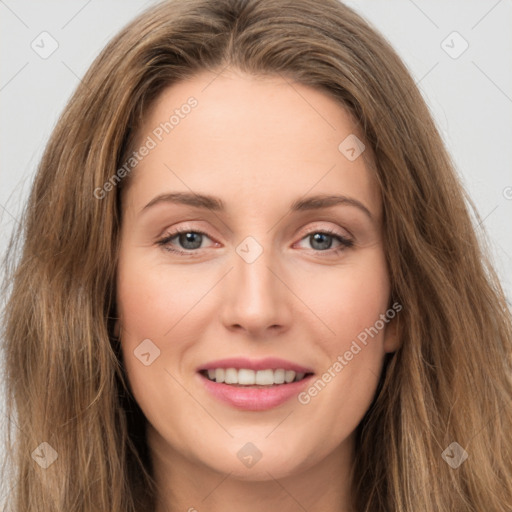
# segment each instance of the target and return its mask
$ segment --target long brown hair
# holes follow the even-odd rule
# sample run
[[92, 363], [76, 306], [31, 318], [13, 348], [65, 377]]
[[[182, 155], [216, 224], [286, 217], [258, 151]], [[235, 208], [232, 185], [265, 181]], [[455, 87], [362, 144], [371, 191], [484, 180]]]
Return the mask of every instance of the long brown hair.
[[[145, 111], [163, 89], [202, 70], [222, 71], [227, 65], [255, 75], [279, 75], [326, 92], [346, 107], [361, 126], [375, 156], [375, 171], [382, 195], [384, 212], [383, 233], [393, 296], [403, 307], [399, 320], [400, 349], [386, 361], [376, 397], [358, 428], [354, 473], [354, 509], [360, 512], [512, 511], [512, 320], [500, 285], [470, 219], [472, 204], [457, 179], [454, 167], [424, 101], [408, 71], [385, 39], [354, 11], [335, 0], [175, 0], [150, 8], [119, 33], [94, 61], [61, 116], [42, 158], [17, 238], [22, 251], [13, 264], [16, 242], [12, 241], [10, 276], [4, 288], [10, 295], [4, 314], [5, 358], [10, 426], [8, 445], [13, 474], [9, 508], [17, 512], [154, 511], [155, 493], [144, 435], [144, 418], [129, 392], [113, 327], [115, 316], [116, 267], [121, 219], [119, 201], [124, 179], [100, 199], [95, 194], [127, 160]], [[454, 469], [443, 454], [465, 449], [469, 459]], [[36, 459], [56, 454], [58, 458], [44, 471]]]

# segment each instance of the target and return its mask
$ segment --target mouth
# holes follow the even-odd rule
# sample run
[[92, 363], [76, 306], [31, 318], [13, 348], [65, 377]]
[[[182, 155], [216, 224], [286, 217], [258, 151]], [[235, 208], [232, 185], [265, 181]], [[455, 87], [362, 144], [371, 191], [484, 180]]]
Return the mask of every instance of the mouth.
[[302, 391], [312, 379], [314, 372], [310, 369], [281, 359], [269, 358], [259, 361], [238, 358], [212, 362], [197, 370], [197, 374], [202, 384], [210, 396], [223, 403], [242, 410], [251, 411], [262, 411], [274, 408], [287, 402]]
[[313, 374], [312, 372], [297, 372], [293, 370], [286, 370], [281, 368], [275, 369], [254, 370], [245, 368], [238, 369], [234, 368], [215, 368], [211, 369], [198, 371], [202, 376], [213, 382], [219, 383], [223, 383], [227, 385], [246, 388], [267, 388], [280, 385], [287, 385], [295, 382], [299, 382]]

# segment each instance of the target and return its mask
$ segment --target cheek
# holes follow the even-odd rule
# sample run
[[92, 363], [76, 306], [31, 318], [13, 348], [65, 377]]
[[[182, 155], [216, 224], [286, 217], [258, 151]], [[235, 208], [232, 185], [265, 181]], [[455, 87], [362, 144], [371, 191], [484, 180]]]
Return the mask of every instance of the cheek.
[[[183, 314], [180, 308], [180, 302], [182, 283], [173, 282], [171, 287], [162, 274], [146, 260], [137, 258], [137, 252], [134, 248], [131, 252], [126, 252], [120, 260], [117, 278], [117, 310], [120, 320], [122, 348], [126, 369], [134, 386], [141, 374], [149, 375], [148, 370], [153, 370], [161, 364], [162, 337], [165, 332], [170, 330], [175, 322], [174, 318]], [[147, 349], [142, 354], [150, 353], [150, 357], [145, 356], [146, 362], [153, 361], [147, 369], [142, 363], [141, 358], [137, 359], [140, 350], [141, 343], [145, 343]]]
[[305, 297], [308, 305], [328, 329], [322, 329], [327, 334], [321, 337], [322, 343], [326, 351], [332, 353], [344, 349], [350, 341], [375, 323], [388, 307], [390, 288], [387, 266], [384, 255], [379, 246], [368, 250], [359, 257], [355, 257], [332, 273], [318, 273], [314, 279], [304, 277], [299, 290], [301, 297]]
[[161, 339], [181, 319], [187, 314], [187, 310], [200, 298], [200, 292], [205, 285], [191, 272], [171, 272], [163, 267], [152, 267], [145, 262], [127, 258], [124, 264], [120, 265], [118, 276], [118, 292], [117, 296], [118, 312], [126, 338], [131, 340], [138, 337]]
[[320, 288], [315, 288], [316, 292], [309, 295], [324, 324], [329, 327], [330, 332], [316, 340], [324, 355], [323, 368], [317, 378], [298, 401], [319, 414], [331, 419], [331, 427], [338, 423], [347, 425], [347, 418], [353, 418], [349, 428], [355, 428], [369, 406], [374, 396], [380, 375], [385, 353], [383, 342], [387, 325], [394, 314], [387, 318], [386, 313], [389, 301], [390, 288], [387, 268], [383, 253], [377, 249], [365, 253], [364, 264], [361, 260], [343, 269], [336, 280], [316, 282], [320, 285], [325, 284], [320, 294]]
[[153, 265], [147, 258], [137, 258], [136, 249], [132, 253], [124, 255], [119, 264], [117, 294], [117, 306], [121, 329], [121, 344], [124, 366], [133, 395], [147, 418], [159, 418], [163, 407], [173, 403], [174, 397], [181, 396], [179, 387], [169, 374], [175, 375], [176, 366], [180, 366], [184, 356], [199, 334], [194, 330], [202, 328], [200, 323], [188, 321], [191, 315], [187, 316], [191, 307], [198, 299], [198, 292], [201, 288], [201, 282], [188, 273], [178, 272], [170, 272], [162, 267]]

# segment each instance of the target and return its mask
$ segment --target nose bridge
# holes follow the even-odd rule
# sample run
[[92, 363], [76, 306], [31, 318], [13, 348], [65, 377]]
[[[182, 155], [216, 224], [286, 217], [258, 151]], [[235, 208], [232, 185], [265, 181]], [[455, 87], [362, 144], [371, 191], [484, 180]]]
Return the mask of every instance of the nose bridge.
[[[233, 269], [229, 274], [228, 295], [225, 300], [223, 308], [223, 321], [227, 327], [237, 325], [252, 331], [258, 331], [276, 325], [284, 325], [288, 320], [287, 312], [288, 308], [285, 293], [289, 293], [284, 285], [275, 275], [278, 265], [275, 254], [271, 247], [249, 235], [236, 248], [233, 257]], [[270, 236], [264, 240], [269, 241]]]

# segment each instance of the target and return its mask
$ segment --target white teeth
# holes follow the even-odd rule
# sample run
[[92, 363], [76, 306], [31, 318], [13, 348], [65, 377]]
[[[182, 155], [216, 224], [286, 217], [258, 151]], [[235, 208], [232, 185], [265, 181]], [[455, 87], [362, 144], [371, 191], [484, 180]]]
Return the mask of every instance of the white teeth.
[[274, 383], [277, 384], [283, 384], [285, 381], [285, 370], [281, 369], [278, 369], [274, 371]]
[[273, 385], [274, 383], [274, 374], [273, 370], [269, 369], [267, 370], [260, 370], [256, 372], [256, 384], [259, 385]]
[[295, 372], [290, 370], [286, 370], [288, 371], [285, 371], [285, 381], [286, 383], [290, 383], [294, 380], [295, 376]]
[[225, 377], [224, 382], [227, 384], [237, 384], [238, 382], [238, 373], [236, 369], [232, 368], [229, 368], [225, 370]]
[[292, 371], [293, 370], [275, 369], [277, 370], [270, 369], [254, 371], [250, 369], [220, 368], [207, 370], [207, 374], [209, 379], [216, 382], [221, 383], [250, 386], [255, 385], [268, 386], [294, 382], [304, 379], [305, 373]]
[[254, 370], [246, 369], [240, 369], [238, 372], [238, 382], [236, 383], [243, 385], [254, 385], [256, 379]]

